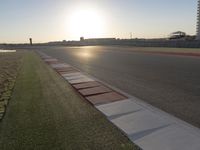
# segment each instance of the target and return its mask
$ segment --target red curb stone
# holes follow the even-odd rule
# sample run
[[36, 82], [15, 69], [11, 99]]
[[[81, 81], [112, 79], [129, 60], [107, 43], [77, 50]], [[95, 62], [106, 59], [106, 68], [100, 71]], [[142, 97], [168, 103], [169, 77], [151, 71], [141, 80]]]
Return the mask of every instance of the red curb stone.
[[71, 67], [69, 68], [64, 68], [62, 69], [58, 68], [54, 68], [56, 71], [61, 72], [66, 72], [73, 71], [77, 71], [77, 70]]
[[73, 85], [74, 88], [78, 90], [83, 89], [89, 88], [96, 87], [101, 85], [101, 83], [94, 81], [89, 82], [80, 84], [77, 84]]
[[78, 91], [84, 96], [94, 95], [99, 94], [110, 92], [112, 91], [112, 90], [104, 86], [99, 86], [97, 87], [89, 88], [81, 90]]
[[109, 103], [113, 102], [127, 99], [128, 98], [116, 92], [109, 92], [111, 93], [106, 93], [97, 95], [91, 96], [86, 97], [86, 99], [94, 105], [97, 105]]

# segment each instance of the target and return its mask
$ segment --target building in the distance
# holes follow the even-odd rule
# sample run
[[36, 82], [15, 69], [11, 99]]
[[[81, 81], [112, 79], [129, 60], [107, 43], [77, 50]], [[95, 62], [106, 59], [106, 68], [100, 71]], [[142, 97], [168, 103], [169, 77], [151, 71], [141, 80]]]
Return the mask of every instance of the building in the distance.
[[169, 39], [172, 39], [170, 40], [175, 39], [184, 39], [186, 37], [186, 33], [181, 31], [178, 31], [171, 33]]
[[32, 42], [32, 38], [29, 38], [30, 44], [30, 45], [34, 44]]
[[198, 6], [197, 19], [197, 30], [196, 39], [199, 40], [200, 40], [200, 0], [198, 0]]

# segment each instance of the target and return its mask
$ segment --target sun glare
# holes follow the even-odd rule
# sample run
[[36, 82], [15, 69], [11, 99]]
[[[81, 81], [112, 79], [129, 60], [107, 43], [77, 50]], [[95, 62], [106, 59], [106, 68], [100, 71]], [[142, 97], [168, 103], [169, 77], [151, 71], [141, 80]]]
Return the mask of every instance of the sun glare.
[[70, 16], [70, 32], [73, 37], [77, 37], [78, 38], [82, 36], [88, 38], [101, 37], [103, 34], [105, 30], [104, 23], [104, 21], [102, 17], [97, 11], [90, 9], [85, 9], [81, 8], [79, 9], [74, 11]]

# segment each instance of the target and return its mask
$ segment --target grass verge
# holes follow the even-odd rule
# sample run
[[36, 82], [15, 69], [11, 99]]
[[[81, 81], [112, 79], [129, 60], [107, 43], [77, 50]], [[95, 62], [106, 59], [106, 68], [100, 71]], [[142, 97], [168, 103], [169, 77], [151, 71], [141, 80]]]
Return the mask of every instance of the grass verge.
[[125, 149], [123, 150], [134, 149], [139, 149], [133, 144], [115, 127], [99, 112], [79, 97], [64, 80], [46, 65], [40, 59], [34, 52], [25, 52], [23, 60], [23, 64], [19, 74], [9, 106], [4, 120], [0, 124], [0, 150], [14, 150], [18, 149], [23, 150], [27, 150], [31, 149], [38, 150], [84, 150], [82, 149], [100, 150], [105, 149], [112, 150]]

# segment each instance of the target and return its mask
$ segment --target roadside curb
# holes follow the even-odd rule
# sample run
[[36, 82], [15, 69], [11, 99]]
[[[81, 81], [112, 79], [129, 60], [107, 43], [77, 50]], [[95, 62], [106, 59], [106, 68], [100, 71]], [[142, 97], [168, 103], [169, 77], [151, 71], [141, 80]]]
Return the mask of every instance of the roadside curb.
[[50, 66], [66, 80], [81, 96], [91, 104], [98, 110], [102, 112], [107, 118], [111, 122], [127, 135], [128, 138], [143, 149], [154, 150], [166, 149], [175, 150], [189, 150], [200, 150], [200, 129], [196, 128], [191, 125], [156, 108], [128, 94], [101, 81], [82, 72], [69, 64], [63, 63], [56, 59], [49, 56], [44, 53], [38, 51], [38, 53], [45, 62]]

